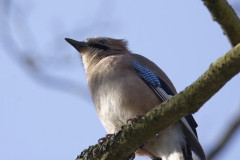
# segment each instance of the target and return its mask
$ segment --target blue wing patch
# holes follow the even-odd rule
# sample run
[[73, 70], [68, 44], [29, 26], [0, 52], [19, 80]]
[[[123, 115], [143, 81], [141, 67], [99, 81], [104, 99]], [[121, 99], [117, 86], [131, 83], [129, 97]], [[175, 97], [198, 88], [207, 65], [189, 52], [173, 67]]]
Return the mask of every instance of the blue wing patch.
[[[170, 88], [164, 81], [159, 78], [150, 70], [136, 61], [132, 60], [131, 63], [131, 64], [135, 70], [136, 69], [138, 74], [145, 82], [149, 84], [150, 87], [155, 93], [162, 101], [165, 101], [173, 96], [174, 94]], [[196, 129], [197, 125], [194, 119], [191, 114], [188, 115], [184, 117], [186, 118], [182, 118], [182, 122], [186, 125], [196, 138], [197, 140], [197, 136]], [[186, 120], [188, 124], [185, 124], [186, 122]]]
[[150, 70], [144, 66], [137, 62], [133, 60], [132, 59], [131, 64], [138, 72], [137, 72], [140, 77], [145, 81], [149, 83], [155, 87], [161, 87], [161, 84], [157, 76]]

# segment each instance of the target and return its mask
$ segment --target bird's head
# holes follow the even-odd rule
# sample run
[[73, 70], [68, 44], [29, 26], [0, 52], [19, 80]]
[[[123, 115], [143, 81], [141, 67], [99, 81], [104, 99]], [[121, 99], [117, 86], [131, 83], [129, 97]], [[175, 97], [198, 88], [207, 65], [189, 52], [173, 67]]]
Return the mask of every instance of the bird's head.
[[87, 68], [91, 65], [94, 65], [102, 59], [109, 56], [114, 55], [122, 54], [126, 54], [130, 53], [127, 47], [127, 41], [126, 41], [122, 39], [115, 39], [104, 37], [97, 37], [93, 38], [87, 38], [86, 40], [82, 41], [77, 41], [72, 39], [66, 38], [64, 39], [73, 46], [81, 55], [83, 64], [85, 69], [89, 69]]

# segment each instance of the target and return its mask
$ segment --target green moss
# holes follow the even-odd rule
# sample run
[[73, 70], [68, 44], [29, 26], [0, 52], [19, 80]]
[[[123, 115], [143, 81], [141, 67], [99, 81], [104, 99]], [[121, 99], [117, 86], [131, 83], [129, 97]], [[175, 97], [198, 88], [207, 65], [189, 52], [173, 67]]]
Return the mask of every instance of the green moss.
[[237, 45], [240, 41], [240, 21], [236, 14], [232, 8], [228, 3], [226, 0], [203, 0], [204, 3], [210, 12], [214, 21], [217, 21], [223, 30], [224, 33], [227, 37], [232, 46], [233, 46]]

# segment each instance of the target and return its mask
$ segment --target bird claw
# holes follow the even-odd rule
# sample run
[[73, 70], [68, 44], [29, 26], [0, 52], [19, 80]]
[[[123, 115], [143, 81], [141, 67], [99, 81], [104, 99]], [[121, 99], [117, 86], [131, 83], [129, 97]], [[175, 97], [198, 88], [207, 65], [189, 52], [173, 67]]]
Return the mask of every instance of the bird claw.
[[101, 138], [98, 140], [98, 144], [101, 145], [108, 139], [112, 137], [111, 136], [114, 134], [107, 134], [105, 137]]
[[108, 138], [112, 138], [110, 137], [114, 134], [108, 134], [104, 137]]
[[137, 115], [133, 118], [131, 118], [127, 120], [127, 124], [129, 124], [130, 121], [130, 124], [134, 124], [135, 123], [142, 117], [144, 116], [142, 115]]
[[131, 118], [127, 120], [127, 123], [128, 125], [130, 121], [130, 124], [136, 123], [137, 121], [137, 119], [135, 118]]
[[100, 138], [98, 141], [98, 144], [101, 145], [105, 142], [107, 138], [103, 137], [104, 138]]

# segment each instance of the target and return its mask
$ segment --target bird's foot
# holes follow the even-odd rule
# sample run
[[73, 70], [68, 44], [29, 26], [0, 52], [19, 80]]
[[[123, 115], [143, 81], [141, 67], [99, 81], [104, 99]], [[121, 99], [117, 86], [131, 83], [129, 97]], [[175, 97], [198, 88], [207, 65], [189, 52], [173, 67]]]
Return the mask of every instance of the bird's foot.
[[101, 138], [98, 140], [98, 144], [101, 145], [108, 139], [109, 139], [114, 135], [112, 134], [107, 134], [105, 137]]
[[131, 118], [127, 120], [127, 124], [129, 124], [130, 121], [130, 124], [138, 123], [136, 122], [142, 117], [144, 116], [142, 115], [137, 115], [133, 118]]
[[98, 144], [101, 145], [102, 145], [102, 142], [103, 144], [106, 140], [106, 138], [104, 136], [102, 139], [101, 137], [98, 141]]

